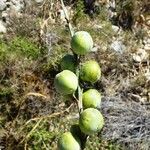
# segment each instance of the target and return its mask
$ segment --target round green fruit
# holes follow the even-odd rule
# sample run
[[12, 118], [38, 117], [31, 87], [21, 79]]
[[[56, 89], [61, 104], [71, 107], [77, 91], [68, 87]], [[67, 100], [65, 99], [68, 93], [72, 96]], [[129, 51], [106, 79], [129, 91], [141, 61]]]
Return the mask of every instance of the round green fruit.
[[65, 70], [57, 74], [54, 80], [54, 84], [57, 92], [58, 92], [64, 95], [71, 94], [73, 94], [76, 90], [78, 86], [78, 79], [76, 75], [72, 72], [68, 70]]
[[81, 143], [81, 149], [84, 149], [87, 141], [87, 135], [86, 135], [82, 132], [81, 131], [80, 126], [79, 128], [79, 124], [75, 124], [71, 126], [70, 131], [75, 138], [76, 136], [80, 139]]
[[61, 137], [59, 138], [58, 143], [58, 150], [81, 150], [81, 142], [79, 138], [73, 136], [71, 132], [65, 132], [67, 133], [63, 133]]
[[90, 52], [91, 52], [91, 51], [93, 47], [93, 41], [91, 36], [88, 32], [84, 31], [79, 31], [75, 33], [72, 38], [71, 43], [71, 47], [74, 53], [78, 54], [79, 55], [84, 55]]
[[61, 69], [64, 70], [69, 70], [73, 72], [75, 72], [76, 68], [77, 64], [76, 66], [76, 61], [73, 55], [68, 54], [66, 55], [62, 58], [60, 65], [61, 63]]
[[101, 76], [101, 70], [99, 65], [96, 61], [90, 60], [92, 61], [88, 61], [84, 63], [81, 67], [80, 72], [80, 78], [84, 81], [90, 82], [93, 83], [97, 82], [100, 78]]
[[101, 103], [101, 94], [95, 89], [91, 89], [87, 90], [87, 91], [83, 93], [82, 99], [83, 107], [84, 109], [89, 108], [99, 108]]
[[79, 125], [82, 132], [88, 135], [92, 135], [91, 134], [99, 132], [102, 128], [104, 124], [104, 120], [102, 114], [96, 109], [92, 108], [88, 108], [86, 109], [81, 113], [79, 121]]

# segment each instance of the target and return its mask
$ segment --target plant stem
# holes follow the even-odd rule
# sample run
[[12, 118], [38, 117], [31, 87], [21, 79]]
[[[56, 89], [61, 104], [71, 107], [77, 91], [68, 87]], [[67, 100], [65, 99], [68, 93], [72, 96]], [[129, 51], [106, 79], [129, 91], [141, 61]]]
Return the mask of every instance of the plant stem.
[[[77, 94], [77, 98], [74, 94], [74, 97], [77, 102], [79, 112], [79, 116], [80, 115], [83, 109], [82, 102], [82, 95], [83, 89], [81, 89], [80, 85], [78, 85]], [[61, 1], [62, 8], [64, 12], [65, 18], [67, 22], [68, 26], [71, 36], [72, 38], [74, 34], [74, 32], [73, 28], [70, 22], [69, 16], [66, 8], [64, 4], [63, 0], [59, 0]], [[74, 56], [76, 60], [77, 65], [76, 74], [78, 78], [78, 82], [79, 80], [79, 70], [80, 60], [80, 56], [79, 56], [73, 52]]]
[[[74, 98], [77, 104], [78, 107], [79, 117], [80, 115], [83, 110], [82, 98], [83, 90], [80, 86], [79, 82], [80, 81], [79, 77], [79, 73], [80, 67], [79, 69], [80, 61], [80, 56], [76, 54], [72, 51], [76, 61], [77, 66], [76, 70], [76, 74], [78, 78], [78, 83], [79, 81], [77, 90], [77, 95], [73, 94], [73, 98]], [[71, 36], [72, 38], [74, 34], [74, 31], [70, 22], [68, 13], [63, 1], [64, 0], [60, 0], [61, 2], [62, 8], [64, 12], [66, 21], [67, 21], [68, 26]], [[84, 150], [86, 141], [88, 137], [87, 135], [83, 134], [84, 135], [82, 140], [83, 140], [82, 142], [84, 143], [82, 147], [82, 150]]]
[[64, 12], [65, 18], [67, 22], [69, 30], [70, 30], [71, 38], [74, 34], [73, 28], [70, 22], [68, 13], [63, 1], [64, 0], [60, 0], [61, 2], [62, 8]]

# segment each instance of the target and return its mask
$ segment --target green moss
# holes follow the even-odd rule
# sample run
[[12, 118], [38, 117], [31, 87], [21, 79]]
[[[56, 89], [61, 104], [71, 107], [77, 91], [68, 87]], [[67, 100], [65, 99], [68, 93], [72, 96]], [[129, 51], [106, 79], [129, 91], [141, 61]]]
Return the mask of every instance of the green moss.
[[14, 39], [10, 41], [6, 41], [2, 40], [0, 42], [0, 60], [1, 62], [4, 61], [8, 60], [13, 57], [14, 59], [19, 58], [35, 59], [33, 60], [37, 59], [40, 55], [40, 50], [37, 45], [37, 44], [34, 43], [28, 39], [24, 37], [15, 37]]
[[5, 87], [1, 88], [0, 86], [0, 103], [2, 103], [4, 101], [9, 101], [7, 100], [11, 99], [12, 96], [14, 91], [15, 91], [13, 88], [9, 87]]
[[30, 148], [34, 150], [38, 150], [45, 149], [46, 146], [47, 148], [50, 147], [50, 142], [54, 137], [55, 139], [55, 134], [52, 134], [54, 133], [48, 131], [44, 129], [40, 129], [35, 131], [34, 131], [31, 136], [29, 141], [31, 145], [30, 147], [29, 145]]
[[36, 59], [38, 58], [40, 54], [40, 50], [37, 45], [28, 40], [27, 38], [23, 37], [17, 37], [15, 38], [10, 42], [9, 46], [8, 50], [9, 48], [9, 51], [14, 52], [25, 57], [32, 59]]
[[110, 141], [102, 140], [101, 137], [94, 135], [93, 135], [89, 137], [86, 143], [86, 145], [85, 150], [93, 150], [94, 147], [94, 150], [124, 150], [126, 149], [122, 146], [112, 141]]
[[4, 41], [0, 40], [0, 62], [4, 60], [4, 58], [5, 60], [8, 54], [7, 51], [8, 46], [7, 45]]
[[50, 53], [50, 54], [47, 59], [46, 64], [45, 62], [42, 66], [42, 70], [45, 72], [54, 71], [56, 71], [60, 69], [59, 66], [60, 68], [60, 64], [62, 57], [66, 54], [64, 53], [68, 53], [66, 52], [69, 51], [62, 46], [61, 48], [61, 45], [57, 45], [53, 46], [53, 47]]
[[75, 9], [75, 13], [72, 19], [73, 22], [76, 26], [82, 19], [83, 21], [86, 17], [86, 16], [84, 12], [84, 1], [82, 0], [77, 0]]

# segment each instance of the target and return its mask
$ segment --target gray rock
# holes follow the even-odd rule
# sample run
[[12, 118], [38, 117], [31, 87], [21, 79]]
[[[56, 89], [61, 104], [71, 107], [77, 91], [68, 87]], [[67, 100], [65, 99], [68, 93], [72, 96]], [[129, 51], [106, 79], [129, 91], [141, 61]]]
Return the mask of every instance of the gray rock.
[[149, 37], [145, 37], [143, 41], [144, 44], [150, 44], [150, 38]]
[[10, 1], [11, 2], [6, 2], [7, 7], [8, 9], [10, 5], [11, 6], [13, 3]]
[[7, 11], [3, 11], [2, 13], [2, 17], [7, 18], [8, 16], [8, 12]]
[[122, 53], [126, 48], [126, 46], [121, 42], [123, 41], [119, 41], [117, 40], [113, 42], [112, 43], [110, 46], [111, 49], [117, 52], [118, 52]]
[[150, 50], [150, 44], [146, 44], [144, 47], [145, 50]]
[[[146, 72], [145, 75], [146, 78], [149, 82], [150, 80], [150, 70]], [[150, 92], [149, 95], [150, 97]]]
[[5, 21], [5, 24], [9, 24], [10, 18], [8, 10], [6, 10], [2, 12], [2, 19], [4, 23]]
[[35, 0], [36, 3], [42, 3], [44, 1], [42, 0]]
[[6, 7], [6, 0], [0, 0], [1, 1], [0, 4], [0, 11], [3, 11]]
[[0, 33], [6, 33], [7, 30], [6, 27], [2, 21], [0, 19]]
[[136, 63], [145, 62], [147, 61], [149, 55], [148, 54], [145, 50], [140, 48], [141, 49], [138, 49], [136, 53], [133, 54], [133, 59]]
[[118, 32], [119, 31], [119, 27], [114, 25], [112, 25], [112, 28], [114, 32]]
[[19, 12], [23, 9], [24, 5], [23, 3], [19, 3], [11, 5], [11, 9], [16, 10], [14, 11]]
[[97, 29], [95, 30], [99, 30], [103, 29], [103, 26], [101, 25], [94, 25], [93, 28]]

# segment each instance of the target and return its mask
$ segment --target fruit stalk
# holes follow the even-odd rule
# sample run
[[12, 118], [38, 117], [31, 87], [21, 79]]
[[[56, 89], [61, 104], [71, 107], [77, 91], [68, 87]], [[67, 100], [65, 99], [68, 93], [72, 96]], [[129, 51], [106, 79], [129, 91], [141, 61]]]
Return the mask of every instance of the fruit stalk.
[[[77, 102], [79, 114], [80, 115], [83, 110], [82, 99], [82, 95], [83, 89], [81, 89], [80, 85], [78, 85], [77, 94], [78, 95], [74, 95], [75, 100], [77, 100]], [[70, 22], [69, 16], [66, 8], [64, 4], [64, 1], [63, 0], [59, 0], [61, 1], [62, 8], [64, 12], [65, 18], [67, 22], [71, 37], [73, 37], [74, 33], [73, 27], [72, 26]], [[72, 51], [75, 59], [76, 61], [77, 66], [76, 70], [76, 74], [78, 78], [79, 81], [79, 70], [80, 60], [80, 56], [76, 54]]]
[[62, 8], [65, 16], [66, 22], [67, 20], [68, 27], [70, 31], [71, 37], [75, 34], [74, 33], [72, 26], [70, 22], [68, 13], [66, 8], [64, 4], [64, 1], [63, 0], [59, 0], [61, 1]]

